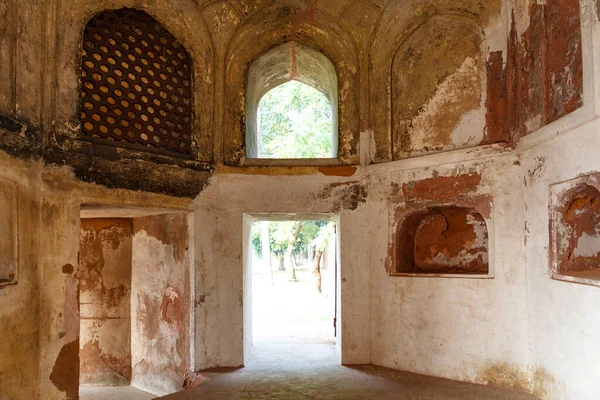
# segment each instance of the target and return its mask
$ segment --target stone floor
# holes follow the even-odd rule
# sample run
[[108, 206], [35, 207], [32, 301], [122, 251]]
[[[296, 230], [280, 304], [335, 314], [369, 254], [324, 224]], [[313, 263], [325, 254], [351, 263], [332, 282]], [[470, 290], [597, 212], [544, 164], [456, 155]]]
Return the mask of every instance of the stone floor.
[[254, 358], [243, 368], [227, 372], [208, 372], [204, 373], [210, 380], [188, 391], [165, 396], [161, 400], [265, 399], [351, 399], [361, 400], [372, 399], [383, 400], [390, 399], [413, 400], [536, 400], [532, 395], [491, 387], [464, 383], [412, 374], [374, 366], [359, 366], [347, 367], [341, 366], [334, 345], [322, 343], [309, 343], [280, 341], [273, 343], [261, 342], [255, 343]]
[[154, 396], [132, 387], [80, 387], [80, 400], [150, 400], [154, 398]]

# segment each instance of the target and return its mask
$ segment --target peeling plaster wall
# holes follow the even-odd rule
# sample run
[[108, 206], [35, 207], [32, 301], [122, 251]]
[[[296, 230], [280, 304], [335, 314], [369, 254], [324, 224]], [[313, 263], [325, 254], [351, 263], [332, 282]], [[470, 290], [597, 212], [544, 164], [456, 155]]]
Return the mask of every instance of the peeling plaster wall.
[[532, 349], [531, 366], [545, 368], [554, 381], [545, 391], [547, 399], [566, 400], [596, 400], [600, 393], [600, 383], [598, 379], [598, 361], [600, 357], [598, 309], [600, 302], [600, 287], [556, 280], [552, 279], [552, 266], [550, 255], [552, 244], [547, 241], [550, 236], [549, 200], [550, 185], [571, 180], [579, 176], [600, 171], [600, 161], [597, 156], [600, 149], [598, 134], [600, 130], [600, 121], [594, 121], [526, 151], [522, 168], [525, 187], [525, 203], [528, 210], [525, 223], [527, 267]]
[[[141, 154], [86, 147], [76, 142], [80, 32], [88, 18], [106, 8], [141, 6], [188, 46], [194, 60], [199, 161], [216, 163], [217, 172], [193, 203], [194, 244], [199, 254], [187, 276], [173, 238], [156, 228], [155, 220], [146, 219], [134, 238], [140, 249], [154, 248], [156, 259], [149, 259], [147, 249], [138, 253], [139, 274], [148, 278], [134, 297], [136, 314], [151, 333], [136, 332], [146, 347], [138, 350], [133, 373], [138, 385], [160, 393], [181, 388], [187, 370], [244, 364], [242, 215], [254, 213], [335, 213], [340, 215], [341, 264], [342, 356], [343, 363], [372, 363], [440, 376], [531, 390], [546, 399], [590, 400], [598, 398], [597, 362], [599, 358], [597, 310], [600, 299], [598, 288], [550, 279], [548, 208], [549, 186], [599, 169], [597, 108], [598, 92], [598, 3], [590, 0], [506, 1], [495, 0], [317, 1], [283, 0], [278, 2], [183, 0], [158, 2], [70, 0], [0, 0], [0, 94], [0, 146], [18, 157], [41, 156], [60, 165], [74, 159], [73, 170], [22, 162], [0, 152], [0, 177], [18, 185], [20, 283], [0, 289], [0, 333], [12, 332], [0, 345], [0, 394], [18, 399], [75, 399], [78, 391], [79, 345], [78, 249], [80, 204], [93, 203], [186, 209], [191, 201], [148, 193], [106, 188], [126, 187], [182, 196], [196, 196], [213, 170], [199, 164], [179, 166]], [[392, 114], [404, 110], [391, 88], [391, 72], [399, 83], [404, 74], [390, 68], [398, 49], [410, 56], [411, 34], [436, 23], [435, 32], [450, 15], [473, 20], [483, 44], [479, 58], [474, 55], [475, 41], [438, 75], [423, 78], [435, 83], [412, 110], [420, 114], [409, 119], [422, 156], [433, 143], [428, 137], [443, 126], [441, 153], [369, 167], [240, 169], [221, 165], [235, 165], [244, 157], [244, 73], [249, 63], [265, 50], [293, 39], [323, 52], [336, 64], [340, 89], [340, 152], [342, 164], [358, 164], [359, 132], [373, 129], [373, 142], [362, 141], [360, 153], [372, 155], [377, 164], [414, 153], [395, 154]], [[482, 177], [475, 187], [455, 187], [468, 195], [483, 196], [492, 204], [487, 215], [492, 279], [390, 277], [387, 272], [392, 204], [456, 201], [452, 190], [428, 188], [426, 196], [402, 191], [402, 184], [473, 173]], [[179, 301], [194, 307], [197, 315], [190, 333], [178, 326]], [[497, 141], [517, 146], [513, 149], [447, 151]], [[151, 274], [157, 261], [167, 266], [165, 274]], [[466, 102], [444, 103], [459, 93]], [[95, 181], [106, 186], [83, 183], [79, 180]]]
[[210, 186], [194, 201], [196, 234], [196, 293], [195, 302], [196, 322], [196, 370], [222, 366], [239, 366], [244, 364], [244, 291], [243, 238], [242, 231], [245, 214], [277, 213], [292, 214], [330, 213], [339, 215], [341, 291], [341, 352], [342, 364], [358, 364], [370, 362], [369, 304], [369, 288], [368, 229], [366, 209], [366, 189], [360, 181], [360, 172], [351, 178], [328, 177], [323, 175], [301, 176], [275, 176], [228, 174], [219, 174], [212, 178]]
[[133, 370], [132, 385], [156, 395], [166, 395], [183, 389], [185, 378], [190, 371], [190, 292], [190, 265], [188, 219], [187, 214], [144, 217], [133, 219], [133, 265], [132, 288], [132, 360]]
[[[436, 155], [427, 158], [427, 163], [415, 168], [400, 161], [378, 166], [369, 178], [369, 213], [371, 276], [371, 312], [372, 363], [392, 368], [452, 379], [501, 385], [529, 391], [529, 338], [525, 261], [523, 255], [523, 235], [519, 226], [524, 211], [520, 196], [519, 161], [513, 153], [499, 150], [492, 152], [494, 156], [476, 161], [467, 161], [474, 156], [468, 150], [457, 154], [449, 161]], [[434, 205], [475, 207], [486, 221], [489, 237], [489, 266], [491, 276], [479, 278], [390, 276], [387, 272], [394, 253], [390, 245], [395, 222], [394, 213], [398, 205], [417, 210]]]
[[80, 385], [91, 386], [128, 386], [131, 379], [131, 310], [132, 242], [132, 229], [131, 220], [103, 218], [101, 219], [82, 219], [81, 224], [81, 231], [79, 257], [80, 307]]
[[410, 35], [396, 52], [392, 66], [391, 89], [393, 147], [394, 159], [431, 152], [437, 152], [455, 148], [469, 147], [482, 143], [485, 124], [485, 110], [483, 106], [484, 66], [482, 55], [484, 39], [479, 25], [471, 19], [444, 15], [431, 17]]
[[521, 132], [525, 136], [583, 106], [583, 75], [580, 0], [550, 0], [546, 2], [529, 2], [530, 6], [525, 15], [529, 17], [529, 25], [522, 33], [519, 40], [520, 48], [520, 91], [522, 119]]
[[[39, 364], [40, 352], [39, 339], [40, 331], [39, 274], [39, 265], [41, 254], [37, 251], [39, 234], [39, 175], [41, 167], [38, 163], [26, 163], [9, 157], [0, 151], [0, 186], [13, 185], [17, 220], [13, 222], [18, 225], [18, 251], [17, 255], [18, 267], [17, 283], [0, 287], [0, 369], [0, 399], [36, 399], [39, 382]], [[11, 210], [1, 209], [0, 219], [9, 218], [12, 214]]]

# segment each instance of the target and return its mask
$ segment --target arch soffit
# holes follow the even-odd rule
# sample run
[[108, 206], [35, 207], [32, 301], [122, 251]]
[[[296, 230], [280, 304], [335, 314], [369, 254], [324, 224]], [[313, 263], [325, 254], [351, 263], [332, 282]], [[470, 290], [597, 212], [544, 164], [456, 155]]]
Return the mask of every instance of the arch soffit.
[[[271, 49], [257, 57], [250, 65], [248, 72], [248, 84], [254, 87], [247, 96], [253, 97], [246, 99], [258, 104], [264, 95], [278, 86], [292, 80], [290, 57], [292, 44], [288, 42]], [[337, 101], [337, 73], [332, 61], [322, 53], [301, 44], [297, 44], [297, 75], [294, 79], [323, 93], [331, 101], [334, 97]]]
[[[87, 0], [86, 5], [70, 9], [68, 13], [70, 20], [77, 24], [78, 28], [77, 42], [79, 42], [87, 23], [95, 16], [104, 12], [124, 8], [131, 8], [146, 12], [164, 27], [183, 45], [194, 61], [212, 62], [211, 57], [213, 53], [213, 44], [207, 28], [204, 23], [200, 13], [191, 0], [167, 1], [163, 4], [153, 2], [141, 3], [134, 0], [100, 1]], [[190, 17], [180, 18], [186, 15]]]
[[[434, 0], [429, 0], [426, 5], [420, 0], [411, 0], [407, 2], [389, 2], [382, 16], [372, 40], [371, 51], [371, 60], [376, 70], [380, 60], [390, 59], [397, 51], [400, 46], [429, 19], [437, 15], [462, 17], [471, 19], [479, 25], [482, 31], [491, 19], [500, 15], [507, 0], [497, 0], [485, 3], [482, 9], [480, 2], [472, 0], [457, 1], [454, 6], [446, 3], [442, 6], [436, 5]], [[415, 11], [406, 13], [407, 9]]]
[[[334, 21], [322, 12], [318, 12], [317, 17], [312, 20], [301, 21], [295, 28], [293, 22], [293, 14], [288, 18], [280, 18], [282, 10], [289, 8], [290, 4], [268, 6], [261, 10], [255, 12], [234, 33], [228, 43], [225, 55], [226, 74], [229, 75], [230, 71], [248, 65], [262, 54], [279, 45], [289, 42], [297, 42], [320, 52], [331, 60], [340, 74], [340, 64], [352, 68], [354, 74], [358, 74], [358, 50], [355, 42], [350, 35], [346, 32]], [[332, 41], [330, 35], [338, 39]], [[247, 50], [241, 53], [239, 49]], [[266, 36], [264, 32], [270, 33]]]

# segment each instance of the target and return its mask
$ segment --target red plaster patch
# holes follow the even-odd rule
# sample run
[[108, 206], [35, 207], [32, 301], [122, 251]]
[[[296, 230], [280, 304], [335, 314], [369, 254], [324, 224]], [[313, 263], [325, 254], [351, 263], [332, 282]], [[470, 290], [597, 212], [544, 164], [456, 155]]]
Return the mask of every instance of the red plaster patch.
[[474, 209], [459, 207], [441, 207], [423, 210], [407, 216], [400, 223], [394, 239], [394, 256], [395, 264], [392, 273], [467, 274], [484, 274], [488, 272], [488, 241], [487, 228], [484, 218]]
[[574, 111], [583, 105], [583, 72], [581, 26], [579, 0], [548, 0], [547, 4], [532, 4], [530, 11], [530, 25], [521, 37], [520, 78], [519, 94], [522, 104], [522, 134], [526, 135]]
[[77, 339], [64, 345], [61, 349], [51, 372], [50, 379], [56, 388], [66, 393], [66, 400], [74, 400], [79, 398], [79, 339]]
[[405, 197], [405, 201], [432, 200], [446, 201], [450, 199], [454, 199], [476, 191], [481, 181], [481, 175], [474, 171], [473, 173], [455, 176], [448, 176], [428, 178], [418, 181], [413, 181], [403, 184], [402, 189]]
[[504, 66], [503, 55], [501, 51], [490, 53], [486, 69], [487, 73], [486, 124], [484, 136], [482, 144], [490, 144], [504, 141], [508, 141], [508, 121], [507, 117], [508, 109], [507, 72]]

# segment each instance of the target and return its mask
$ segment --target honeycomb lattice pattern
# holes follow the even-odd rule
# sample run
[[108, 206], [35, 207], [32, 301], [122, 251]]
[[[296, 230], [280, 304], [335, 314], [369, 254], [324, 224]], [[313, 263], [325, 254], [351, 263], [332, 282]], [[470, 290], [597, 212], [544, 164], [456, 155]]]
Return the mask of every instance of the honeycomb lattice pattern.
[[191, 67], [190, 56], [181, 44], [153, 18], [141, 11], [129, 9], [105, 12], [93, 18], [85, 27], [82, 54], [82, 93], [81, 121], [83, 136], [111, 140], [117, 147], [123, 143], [187, 155], [192, 154], [191, 106]]

